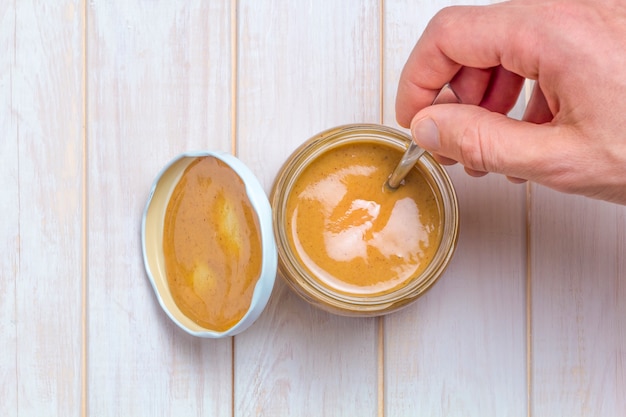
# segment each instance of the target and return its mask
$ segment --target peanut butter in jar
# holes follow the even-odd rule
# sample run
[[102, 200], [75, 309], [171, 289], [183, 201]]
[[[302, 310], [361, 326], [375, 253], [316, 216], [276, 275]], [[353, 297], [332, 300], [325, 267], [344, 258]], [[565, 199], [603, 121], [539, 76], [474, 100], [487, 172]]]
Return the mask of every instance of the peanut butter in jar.
[[393, 191], [383, 186], [411, 139], [400, 131], [377, 125], [349, 125], [323, 132], [308, 141], [292, 154], [279, 173], [273, 187], [271, 199], [281, 274], [295, 291], [308, 301], [322, 308], [339, 314], [374, 316], [394, 311], [414, 300], [431, 286], [441, 274], [453, 254], [458, 232], [458, 209], [454, 190], [447, 174], [429, 155], [423, 156], [398, 189]]

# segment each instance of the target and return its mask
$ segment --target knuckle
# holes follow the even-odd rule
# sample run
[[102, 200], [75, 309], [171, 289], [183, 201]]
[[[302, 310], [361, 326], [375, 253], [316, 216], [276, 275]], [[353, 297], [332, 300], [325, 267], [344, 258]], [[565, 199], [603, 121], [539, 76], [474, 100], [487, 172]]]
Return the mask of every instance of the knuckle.
[[439, 31], [442, 33], [446, 33], [448, 29], [452, 28], [457, 24], [458, 16], [458, 12], [463, 6], [452, 6], [447, 6], [439, 10], [434, 16], [429, 23], [428, 29]]

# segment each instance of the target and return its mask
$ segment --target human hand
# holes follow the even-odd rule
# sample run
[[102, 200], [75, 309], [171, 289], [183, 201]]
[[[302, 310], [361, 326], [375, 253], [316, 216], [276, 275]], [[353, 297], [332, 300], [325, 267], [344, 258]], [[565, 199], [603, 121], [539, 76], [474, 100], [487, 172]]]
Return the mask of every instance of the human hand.
[[[488, 172], [504, 173], [514, 182], [530, 180], [560, 191], [626, 204], [626, 1], [564, 0], [529, 1], [515, 0], [488, 6], [459, 6], [443, 9], [431, 21], [410, 55], [400, 78], [396, 102], [396, 116], [399, 124], [411, 128], [414, 140], [444, 164], [460, 162], [470, 175], [481, 176]], [[515, 104], [526, 77], [537, 81], [522, 121], [509, 118], [505, 115]], [[445, 104], [429, 106], [439, 90], [449, 81], [463, 104]]]

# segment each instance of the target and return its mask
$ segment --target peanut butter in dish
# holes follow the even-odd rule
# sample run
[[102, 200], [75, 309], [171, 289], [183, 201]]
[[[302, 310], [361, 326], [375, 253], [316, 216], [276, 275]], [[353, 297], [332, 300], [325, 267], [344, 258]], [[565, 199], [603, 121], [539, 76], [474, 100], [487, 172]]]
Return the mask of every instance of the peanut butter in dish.
[[442, 233], [442, 220], [441, 209], [433, 189], [416, 168], [406, 178], [403, 185], [395, 191], [386, 190], [383, 184], [403, 154], [400, 150], [383, 144], [368, 142], [353, 142], [330, 149], [312, 161], [296, 179], [287, 200], [285, 215], [287, 237], [291, 249], [310, 273], [323, 286], [339, 293], [356, 296], [364, 296], [386, 294], [404, 286], [428, 266], [438, 249]]
[[211, 156], [205, 156], [194, 161], [187, 167], [171, 195], [165, 215], [163, 238], [163, 249], [167, 279], [170, 291], [177, 306], [185, 315], [202, 327], [219, 332], [227, 330], [240, 321], [250, 306], [252, 295], [261, 271], [262, 261], [262, 249], [258, 218], [248, 199], [243, 181], [227, 164]]

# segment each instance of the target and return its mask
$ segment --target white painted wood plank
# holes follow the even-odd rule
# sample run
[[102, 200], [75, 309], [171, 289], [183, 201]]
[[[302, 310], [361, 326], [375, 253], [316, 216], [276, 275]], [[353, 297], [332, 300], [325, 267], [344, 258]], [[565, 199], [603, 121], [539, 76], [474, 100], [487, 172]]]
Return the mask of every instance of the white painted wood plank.
[[199, 149], [229, 150], [231, 146], [230, 115], [230, 1], [178, 1], [164, 2], [115, 0], [108, 2], [90, 2], [88, 12], [88, 124], [89, 266], [88, 415], [172, 416], [183, 415], [230, 416], [232, 400], [231, 343], [229, 339], [216, 341], [193, 338], [174, 325], [159, 307], [144, 270], [140, 246], [140, 220], [152, 182], [160, 169], [176, 155], [184, 151]]
[[19, 198], [18, 177], [19, 179], [17, 121], [13, 106], [13, 73], [15, 69], [15, 2], [2, 2], [0, 6], [0, 50], [5, 51], [0, 56], [0, 131], [4, 135], [0, 141], [0, 187], [3, 191], [0, 200], [0, 236], [0, 299], [0, 353], [0, 391], [2, 398], [0, 405], [0, 416], [17, 416], [16, 349], [17, 340], [16, 299], [16, 283], [18, 278], [19, 250]]
[[[468, 177], [459, 166], [448, 169], [457, 190], [461, 215], [461, 228], [457, 251], [451, 264], [438, 283], [413, 305], [398, 313], [385, 317], [385, 415], [474, 416], [494, 415], [503, 416], [526, 415], [527, 389], [526, 381], [525, 272], [526, 261], [525, 224], [525, 187], [511, 184], [503, 178], [492, 174], [479, 179]], [[395, 124], [394, 100], [400, 72], [412, 48], [431, 17], [450, 2], [390, 0], [385, 2], [385, 69], [384, 118], [386, 123]], [[513, 115], [519, 117], [518, 110]]]
[[[357, 122], [379, 122], [379, 93], [379, 1], [347, 1], [288, 2], [256, 1], [240, 1], [238, 15], [239, 32], [238, 137], [239, 155], [259, 177], [268, 193], [278, 169], [291, 152], [306, 139], [322, 130], [341, 124]], [[279, 279], [268, 307], [257, 323], [235, 339], [235, 416], [256, 415], [346, 415], [371, 416], [377, 414], [377, 320], [339, 317], [316, 309], [302, 301]]]
[[15, 315], [10, 323], [14, 326], [17, 338], [11, 368], [14, 387], [8, 387], [8, 404], [17, 404], [17, 410], [7, 410], [17, 415], [75, 416], [80, 414], [81, 394], [81, 334], [83, 170], [83, 86], [82, 82], [83, 68], [83, 18], [79, 2], [63, 1], [53, 3], [29, 2], [15, 2], [12, 16], [3, 16], [3, 21], [13, 27], [14, 32], [10, 38], [13, 45], [5, 59], [12, 61], [9, 73], [11, 101], [7, 116], [9, 137], [2, 137], [3, 149], [12, 153], [8, 166], [10, 177], [5, 180], [19, 185], [19, 194], [14, 201], [5, 201], [2, 213], [18, 226], [19, 240], [15, 241], [14, 228], [10, 245], [18, 247], [18, 255], [9, 256], [9, 263], [16, 262], [3, 284], [14, 288]]
[[626, 409], [626, 286], [626, 207], [586, 199], [582, 197], [560, 194], [540, 186], [533, 186], [531, 204], [530, 254], [532, 287], [532, 415], [537, 417], [558, 415], [577, 416], [622, 416]]

